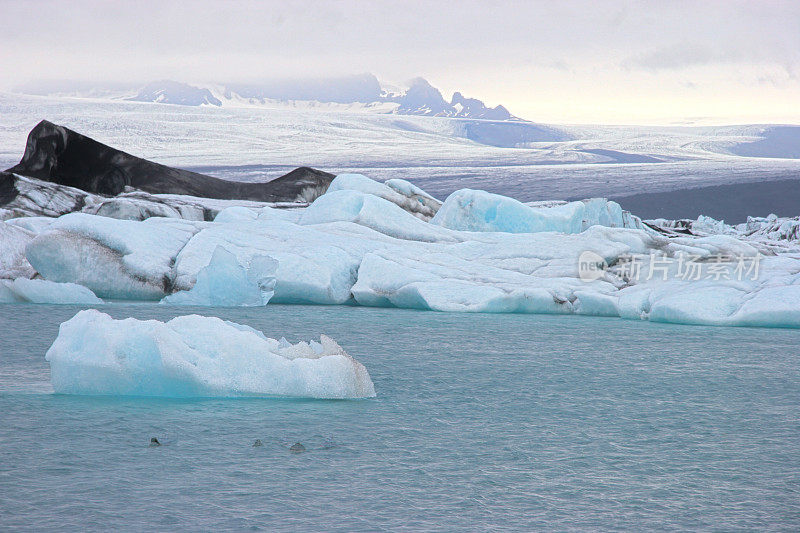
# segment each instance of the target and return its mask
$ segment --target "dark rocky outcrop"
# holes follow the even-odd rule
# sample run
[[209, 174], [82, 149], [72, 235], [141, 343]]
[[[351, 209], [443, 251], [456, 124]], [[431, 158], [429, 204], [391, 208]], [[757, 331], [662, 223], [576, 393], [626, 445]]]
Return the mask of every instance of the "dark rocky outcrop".
[[0, 206], [5, 205], [15, 200], [19, 194], [19, 192], [16, 186], [16, 178], [13, 174], [5, 172], [0, 172]]
[[307, 167], [298, 168], [286, 175], [266, 183], [246, 183], [229, 181], [185, 170], [173, 168], [130, 155], [66, 128], [43, 120], [30, 131], [22, 161], [7, 171], [14, 173], [80, 189], [87, 192], [111, 196], [121, 193], [127, 186], [153, 194], [176, 194], [218, 199], [272, 202], [312, 201], [325, 191], [335, 175]]
[[115, 196], [110, 197], [91, 193], [71, 187], [7, 172], [0, 172], [0, 221], [21, 217], [57, 217], [68, 213], [79, 212], [126, 220], [142, 220], [152, 217], [164, 217], [200, 221], [212, 221], [220, 211], [228, 207], [237, 206], [258, 209], [265, 206], [280, 208], [290, 208], [308, 206], [306, 202], [258, 202], [243, 200], [223, 200], [182, 195], [156, 195], [130, 188]]
[[7, 172], [0, 172], [0, 221], [10, 218], [36, 216], [57, 217], [70, 212], [79, 211], [86, 205], [86, 198], [96, 196], [78, 189], [20, 176]]
[[514, 118], [503, 105], [499, 105], [493, 108], [488, 107], [480, 100], [473, 98], [466, 98], [459, 92], [455, 92], [451, 101], [451, 107], [460, 106], [460, 110], [457, 110], [457, 117], [464, 117], [503, 121], [510, 120]]

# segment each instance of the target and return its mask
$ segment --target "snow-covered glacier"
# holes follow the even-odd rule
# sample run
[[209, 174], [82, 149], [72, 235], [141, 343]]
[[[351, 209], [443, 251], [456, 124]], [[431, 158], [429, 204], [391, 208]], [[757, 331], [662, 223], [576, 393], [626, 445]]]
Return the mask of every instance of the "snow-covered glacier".
[[177, 317], [167, 322], [134, 319], [116, 320], [98, 310], [84, 310], [61, 325], [58, 336], [46, 354], [51, 370], [51, 380], [55, 392], [68, 394], [194, 397], [283, 396], [336, 399], [374, 397], [375, 391], [367, 369], [347, 353], [332, 339], [323, 335], [319, 341], [292, 343], [269, 338], [253, 328], [216, 318], [193, 315]]
[[[222, 209], [213, 222], [154, 217], [143, 220], [117, 220], [84, 213], [65, 214], [48, 224], [32, 224], [25, 228], [25, 258], [33, 271], [49, 281], [79, 283], [103, 298], [174, 300], [202, 290], [216, 251], [223, 249], [245, 284], [244, 268], [268, 257], [275, 261], [273, 302], [388, 306], [444, 311], [584, 314], [695, 324], [800, 327], [800, 256], [795, 249], [770, 244], [770, 231], [738, 232], [717, 223], [718, 231], [693, 234], [653, 222], [643, 222], [607, 199], [524, 204], [506, 197], [475, 190], [458, 190], [442, 203], [400, 181], [390, 186], [356, 175], [348, 175], [307, 207], [287, 210], [264, 206], [239, 206]], [[22, 228], [17, 219], [5, 222]]]

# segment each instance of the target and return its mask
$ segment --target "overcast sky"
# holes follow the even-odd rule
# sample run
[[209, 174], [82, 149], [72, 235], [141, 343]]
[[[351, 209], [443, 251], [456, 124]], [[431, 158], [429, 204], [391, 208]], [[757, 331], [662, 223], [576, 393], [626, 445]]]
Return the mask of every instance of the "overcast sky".
[[708, 122], [800, 122], [800, 1], [784, 0], [535, 2], [354, 1], [198, 2], [94, 2], [78, 0], [43, 2], [0, 0], [0, 89], [41, 78], [104, 81], [147, 81], [164, 78], [190, 82], [232, 82], [276, 78], [315, 77], [372, 72], [382, 80], [398, 82], [422, 75], [449, 97], [455, 89], [493, 104], [502, 103], [514, 113], [532, 120], [554, 122], [665, 123], [699, 119]]

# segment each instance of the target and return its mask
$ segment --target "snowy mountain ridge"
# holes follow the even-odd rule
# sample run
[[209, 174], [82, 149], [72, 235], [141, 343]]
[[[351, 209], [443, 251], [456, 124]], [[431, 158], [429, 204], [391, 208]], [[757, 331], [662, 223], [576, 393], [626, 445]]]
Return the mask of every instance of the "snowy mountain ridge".
[[423, 78], [414, 78], [404, 90], [382, 84], [372, 73], [338, 78], [294, 81], [278, 81], [250, 84], [234, 83], [219, 85], [197, 85], [171, 80], [153, 81], [141, 87], [130, 87], [121, 91], [119, 87], [76, 86], [70, 83], [21, 87], [19, 91], [26, 94], [51, 95], [55, 94], [82, 97], [104, 97], [131, 101], [193, 106], [210, 105], [220, 107], [227, 106], [286, 104], [296, 107], [305, 107], [299, 103], [306, 103], [307, 108], [326, 104], [330, 107], [346, 106], [350, 109], [357, 107], [375, 112], [409, 115], [520, 121], [503, 106], [488, 107], [479, 99], [466, 97], [460, 92], [455, 92], [448, 102], [440, 91]]
[[206, 104], [218, 106], [222, 105], [221, 101], [213, 95], [209, 89], [196, 87], [186, 84], [169, 80], [161, 80], [152, 82], [141, 88], [136, 96], [127, 99], [133, 101], [161, 103], [194, 106], [198, 106]]

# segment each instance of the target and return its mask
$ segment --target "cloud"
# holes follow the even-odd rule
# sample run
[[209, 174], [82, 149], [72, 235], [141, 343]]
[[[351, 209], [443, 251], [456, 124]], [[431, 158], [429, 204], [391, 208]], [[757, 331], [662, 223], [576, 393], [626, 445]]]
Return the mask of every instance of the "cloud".
[[166, 77], [192, 83], [229, 83], [291, 78], [302, 79], [341, 76], [370, 71], [383, 80], [401, 80], [421, 75], [446, 92], [460, 91], [517, 109], [530, 108], [532, 113], [575, 108], [574, 100], [584, 101], [582, 109], [657, 108], [683, 80], [689, 79], [701, 89], [692, 92], [699, 101], [708, 94], [734, 95], [740, 100], [752, 96], [747, 89], [771, 78], [789, 92], [784, 101], [792, 101], [800, 87], [800, 0], [619, 0], [554, 2], [550, 0], [462, 0], [456, 8], [447, 3], [416, 0], [366, 2], [362, 0], [282, 0], [278, 2], [199, 0], [138, 0], [134, 3], [91, 0], [42, 0], [35, 5], [17, 0], [0, 0], [0, 91], [36, 79], [69, 79], [99, 82], [145, 82]]
[[735, 61], [735, 54], [722, 54], [715, 52], [708, 47], [698, 44], [683, 43], [666, 47], [659, 48], [648, 52], [632, 55], [622, 61], [622, 67], [628, 70], [635, 69], [643, 69], [652, 71], [677, 69], [700, 65]]

